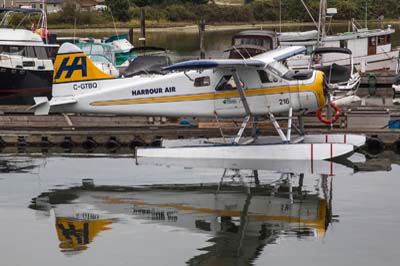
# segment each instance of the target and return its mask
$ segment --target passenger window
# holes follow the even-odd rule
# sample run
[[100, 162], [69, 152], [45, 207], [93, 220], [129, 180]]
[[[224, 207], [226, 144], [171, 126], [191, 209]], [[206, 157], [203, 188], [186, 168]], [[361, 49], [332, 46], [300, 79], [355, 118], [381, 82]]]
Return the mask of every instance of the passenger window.
[[12, 55], [18, 55], [23, 56], [24, 54], [24, 48], [21, 46], [9, 46], [9, 54]]
[[24, 53], [25, 57], [31, 58], [35, 58], [36, 57], [35, 55], [34, 48], [31, 46], [26, 46], [24, 50]]
[[222, 77], [218, 84], [216, 88], [217, 91], [229, 90], [233, 90], [236, 89], [236, 85], [234, 79], [232, 75], [226, 75]]
[[35, 52], [38, 59], [48, 59], [49, 57], [49, 56], [46, 49], [44, 47], [40, 47], [39, 46], [35, 47]]
[[347, 40], [340, 40], [340, 48], [348, 48], [347, 45]]
[[195, 79], [194, 84], [195, 87], [199, 87], [208, 86], [210, 85], [210, 77], [206, 76], [204, 77], [200, 77]]
[[266, 72], [267, 71], [261, 70], [257, 70], [261, 83], [266, 83], [270, 82], [268, 75]]

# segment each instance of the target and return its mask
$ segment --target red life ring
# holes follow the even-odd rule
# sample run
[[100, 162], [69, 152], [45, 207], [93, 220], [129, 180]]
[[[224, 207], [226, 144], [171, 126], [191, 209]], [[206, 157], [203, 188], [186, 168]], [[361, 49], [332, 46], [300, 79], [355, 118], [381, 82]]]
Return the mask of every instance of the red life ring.
[[322, 116], [322, 108], [324, 107], [319, 108], [317, 112], [317, 116], [320, 121], [326, 124], [332, 124], [336, 122], [339, 119], [340, 115], [340, 109], [335, 103], [331, 102], [330, 105], [334, 110], [334, 113], [332, 118], [330, 119], [327, 118]]

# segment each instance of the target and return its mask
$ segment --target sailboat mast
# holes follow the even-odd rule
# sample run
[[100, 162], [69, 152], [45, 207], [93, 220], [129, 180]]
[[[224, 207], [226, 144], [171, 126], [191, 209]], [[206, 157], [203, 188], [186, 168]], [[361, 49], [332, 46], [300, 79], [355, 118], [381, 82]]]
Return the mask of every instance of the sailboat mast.
[[317, 47], [319, 47], [322, 39], [323, 40], [325, 38], [326, 34], [326, 17], [327, 5], [327, 1], [325, 0], [321, 0], [320, 3], [319, 17], [318, 26], [318, 32]]

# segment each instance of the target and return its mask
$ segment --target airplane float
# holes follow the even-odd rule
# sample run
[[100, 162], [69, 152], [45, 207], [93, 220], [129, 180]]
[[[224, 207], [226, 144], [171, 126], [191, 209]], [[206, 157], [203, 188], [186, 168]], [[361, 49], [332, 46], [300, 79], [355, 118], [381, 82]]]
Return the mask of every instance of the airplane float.
[[[180, 145], [169, 145], [159, 148], [142, 148], [137, 150], [138, 157], [242, 159], [296, 160], [327, 160], [348, 154], [365, 143], [365, 136], [347, 134], [335, 134], [305, 135], [303, 130], [293, 122], [293, 112], [304, 113], [316, 110], [329, 104], [329, 92], [322, 72], [313, 70], [292, 72], [285, 66], [284, 61], [290, 57], [305, 51], [305, 47], [297, 46], [276, 49], [247, 59], [222, 59], [194, 60], [173, 64], [164, 68], [165, 73], [147, 74], [116, 78], [100, 71], [80, 49], [72, 44], [65, 43], [60, 48], [55, 61], [51, 101], [44, 97], [35, 97], [35, 114], [44, 115], [53, 112], [113, 114], [151, 116], [233, 118], [243, 117], [243, 122], [236, 136], [228, 141], [224, 138], [222, 142], [210, 143], [205, 140], [183, 140]], [[273, 124], [280, 137], [255, 137], [246, 140], [242, 136], [249, 121], [255, 117], [267, 117]], [[274, 114], [288, 113], [286, 133], [280, 126]], [[299, 133], [299, 138], [292, 138], [292, 127]], [[337, 119], [338, 109], [333, 117]]]

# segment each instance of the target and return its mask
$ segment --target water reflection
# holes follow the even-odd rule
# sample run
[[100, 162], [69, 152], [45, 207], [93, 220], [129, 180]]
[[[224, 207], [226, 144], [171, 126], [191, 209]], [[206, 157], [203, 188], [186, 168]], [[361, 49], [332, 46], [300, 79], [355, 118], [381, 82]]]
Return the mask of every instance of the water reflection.
[[7, 158], [0, 158], [0, 173], [26, 173], [30, 172], [37, 167], [39, 166], [35, 164], [32, 159], [28, 158], [15, 158], [11, 159]]
[[269, 244], [277, 244], [279, 238], [316, 239], [322, 238], [332, 219], [332, 178], [326, 175], [320, 176], [312, 187], [304, 187], [304, 174], [285, 173], [277, 174], [275, 180], [263, 184], [262, 171], [229, 170], [234, 174], [225, 174], [220, 183], [201, 184], [157, 185], [136, 187], [124, 186], [97, 186], [85, 178], [82, 185], [43, 193], [32, 200], [30, 208], [43, 212], [55, 212], [55, 228], [59, 242], [60, 251], [73, 255], [84, 251], [92, 246], [98, 235], [106, 237], [113, 224], [132, 219], [143, 224], [157, 224], [205, 234], [209, 237], [209, 246], [198, 248], [202, 253], [187, 260], [187, 265], [250, 265]]

